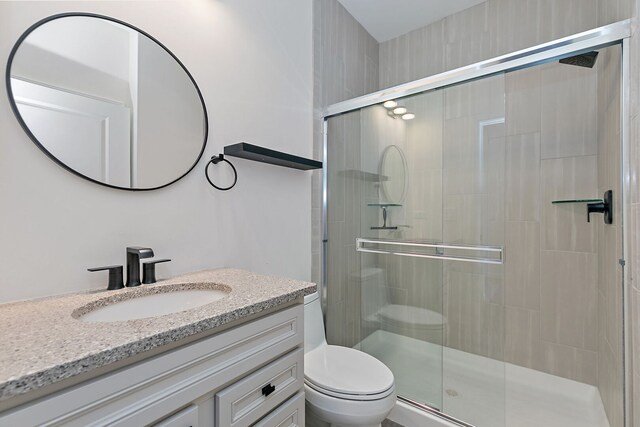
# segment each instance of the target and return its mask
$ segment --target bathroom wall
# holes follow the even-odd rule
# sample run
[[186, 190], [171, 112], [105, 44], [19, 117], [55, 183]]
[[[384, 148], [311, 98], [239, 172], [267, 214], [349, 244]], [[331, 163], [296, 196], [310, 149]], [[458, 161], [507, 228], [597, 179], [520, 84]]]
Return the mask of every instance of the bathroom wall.
[[[335, 211], [336, 216], [328, 217], [331, 251], [338, 258], [329, 264], [328, 280], [331, 284], [326, 316], [328, 323], [328, 340], [333, 344], [354, 345], [360, 336], [360, 299], [359, 280], [354, 279], [360, 271], [359, 257], [353, 255], [349, 257], [350, 263], [344, 261], [347, 253], [355, 253], [355, 241], [356, 229], [344, 230], [350, 224], [359, 224], [360, 212], [359, 198], [345, 199], [348, 187], [355, 192], [365, 191], [360, 185], [365, 185], [359, 177], [347, 173], [348, 169], [359, 170], [360, 142], [360, 120], [358, 112], [336, 119], [336, 127], [328, 129], [333, 143], [329, 153], [328, 176], [336, 190], [330, 197], [330, 204], [342, 207]], [[314, 155], [321, 159], [323, 150], [322, 115], [324, 107], [337, 102], [378, 90], [378, 44], [337, 0], [313, 0], [314, 68], [314, 128], [313, 137]], [[321, 234], [322, 172], [317, 170], [313, 175], [312, 190], [312, 253], [313, 259], [312, 280], [319, 283], [321, 275], [322, 238]]]
[[505, 277], [506, 333], [506, 361], [595, 385], [598, 385], [598, 334], [597, 321], [598, 248], [597, 232], [601, 218], [595, 218], [587, 224], [584, 204], [551, 204], [553, 200], [598, 197], [598, 189], [597, 108], [598, 68], [591, 69], [551, 63], [507, 74], [507, 181], [514, 184], [507, 186], [506, 273]]
[[[85, 272], [87, 267], [124, 263], [126, 245], [150, 245], [158, 256], [174, 260], [159, 267], [159, 276], [166, 277], [193, 270], [226, 266], [308, 280], [311, 268], [310, 245], [311, 225], [310, 174], [242, 160], [233, 160], [239, 174], [238, 184], [231, 192], [219, 192], [208, 185], [203, 175], [205, 159], [222, 151], [223, 146], [243, 140], [304, 156], [312, 156], [313, 85], [312, 80], [312, 1], [288, 0], [267, 3], [259, 0], [194, 0], [190, 1], [0, 2], [0, 57], [6, 58], [19, 35], [35, 21], [59, 12], [84, 11], [108, 15], [134, 24], [158, 38], [181, 59], [199, 84], [208, 107], [210, 130], [208, 145], [203, 159], [186, 178], [167, 188], [149, 192], [129, 192], [104, 188], [72, 175], [48, 159], [27, 137], [14, 117], [5, 96], [0, 101], [0, 218], [0, 235], [4, 243], [0, 248], [1, 302], [106, 287], [106, 274]], [[217, 179], [229, 178], [220, 167], [212, 171]]]
[[379, 72], [381, 89], [463, 66], [593, 28], [632, 16], [632, 0], [490, 0], [447, 17], [432, 24], [379, 44]]
[[617, 48], [609, 48], [602, 51], [597, 63], [598, 75], [598, 142], [598, 193], [602, 194], [608, 190], [612, 190], [614, 195], [618, 195], [614, 200], [614, 221], [612, 225], [605, 225], [599, 220], [597, 233], [598, 247], [598, 291], [597, 296], [598, 318], [598, 386], [611, 426], [622, 426], [624, 374], [622, 363], [623, 357], [622, 323], [623, 319], [623, 269], [618, 260], [623, 259], [622, 248], [622, 220], [620, 152], [620, 77], [621, 51]]

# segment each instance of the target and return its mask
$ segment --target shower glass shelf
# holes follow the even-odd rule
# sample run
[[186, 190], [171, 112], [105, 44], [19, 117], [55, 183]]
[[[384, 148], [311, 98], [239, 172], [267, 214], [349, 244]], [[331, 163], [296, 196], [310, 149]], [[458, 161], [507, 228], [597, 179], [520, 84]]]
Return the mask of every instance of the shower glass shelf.
[[376, 207], [401, 207], [402, 205], [403, 204], [385, 203], [368, 203], [367, 206]]
[[552, 201], [552, 204], [558, 204], [577, 203], [592, 203], [603, 202], [603, 199], [568, 199], [566, 200], [556, 200]]

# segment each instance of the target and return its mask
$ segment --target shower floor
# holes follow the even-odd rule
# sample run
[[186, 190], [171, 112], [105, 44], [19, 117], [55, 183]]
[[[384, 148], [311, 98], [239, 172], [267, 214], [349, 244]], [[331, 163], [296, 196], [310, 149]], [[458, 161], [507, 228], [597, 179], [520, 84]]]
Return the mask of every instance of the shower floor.
[[515, 365], [440, 346], [386, 331], [377, 330], [355, 346], [384, 362], [394, 373], [399, 395], [440, 408], [445, 413], [479, 427], [495, 427], [499, 426], [516, 427], [609, 427], [600, 396], [596, 387]]

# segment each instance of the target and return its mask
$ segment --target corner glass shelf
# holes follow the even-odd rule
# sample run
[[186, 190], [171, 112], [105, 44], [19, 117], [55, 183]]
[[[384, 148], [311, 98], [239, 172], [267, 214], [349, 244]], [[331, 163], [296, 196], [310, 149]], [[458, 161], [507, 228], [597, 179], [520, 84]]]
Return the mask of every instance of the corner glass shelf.
[[368, 203], [367, 206], [378, 207], [401, 207], [402, 205], [403, 204], [385, 203]]
[[603, 199], [568, 199], [566, 200], [556, 200], [552, 201], [552, 204], [558, 204], [577, 203], [594, 203], [603, 202]]
[[339, 175], [349, 177], [347, 178], [359, 179], [364, 181], [373, 182], [380, 182], [389, 181], [389, 177], [373, 173], [359, 170], [351, 169], [350, 170], [346, 170], [338, 172]]

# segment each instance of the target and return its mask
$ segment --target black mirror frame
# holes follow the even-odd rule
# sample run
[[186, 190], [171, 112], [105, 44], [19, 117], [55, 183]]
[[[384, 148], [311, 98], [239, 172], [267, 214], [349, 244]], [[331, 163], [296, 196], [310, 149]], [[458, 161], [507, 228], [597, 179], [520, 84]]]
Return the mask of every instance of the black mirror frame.
[[[16, 118], [25, 132], [36, 145], [42, 151], [52, 160], [60, 166], [75, 175], [99, 185], [115, 189], [131, 191], [148, 191], [160, 189], [173, 184], [183, 178], [193, 170], [203, 156], [208, 140], [209, 127], [207, 110], [204, 99], [199, 87], [191, 74], [181, 61], [165, 46], [155, 38], [146, 32], [126, 22], [107, 16], [98, 14], [81, 12], [71, 12], [53, 15], [43, 19], [30, 26], [17, 40], [11, 51], [7, 62], [6, 75], [6, 89], [11, 107]], [[196, 90], [202, 106], [204, 117], [204, 137], [201, 150], [196, 160], [184, 174], [166, 184], [157, 187], [147, 188], [130, 188], [111, 185], [97, 180], [87, 176], [75, 170], [58, 159], [44, 147], [31, 131], [21, 116], [14, 98], [11, 86], [11, 67], [16, 53], [22, 43], [31, 32], [48, 22], [67, 17], [88, 17], [106, 20], [122, 25], [136, 31], [152, 40], [169, 54], [181, 67], [189, 78]]]

